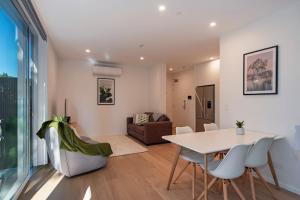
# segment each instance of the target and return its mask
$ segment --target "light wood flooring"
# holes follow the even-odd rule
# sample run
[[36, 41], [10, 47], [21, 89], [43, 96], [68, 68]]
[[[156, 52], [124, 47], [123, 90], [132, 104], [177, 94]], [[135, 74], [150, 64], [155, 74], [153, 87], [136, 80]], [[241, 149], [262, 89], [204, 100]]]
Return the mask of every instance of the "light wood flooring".
[[[52, 200], [68, 199], [77, 200], [89, 199], [110, 200], [183, 200], [192, 199], [191, 192], [192, 189], [191, 184], [191, 167], [185, 172], [176, 184], [172, 184], [169, 191], [166, 190], [166, 186], [172, 161], [175, 154], [175, 145], [171, 144], [162, 144], [160, 145], [148, 146], [149, 151], [142, 153], [128, 155], [110, 158], [106, 168], [82, 175], [71, 178], [63, 178], [50, 194], [47, 199]], [[274, 192], [279, 200], [293, 200], [300, 199], [297, 195], [284, 190], [277, 190], [272, 186]], [[257, 199], [265, 200], [272, 199], [268, 192], [258, 180], [255, 180]], [[247, 179], [239, 179], [237, 182], [246, 198], [251, 199], [250, 185]], [[209, 199], [215, 200], [219, 199], [223, 199], [222, 193], [218, 189], [218, 183], [214, 188], [209, 191]], [[198, 168], [196, 187], [197, 197], [203, 190], [203, 176]], [[239, 199], [231, 187], [229, 189], [229, 199]], [[180, 160], [174, 175], [176, 175], [185, 162]], [[28, 194], [21, 195], [20, 199], [30, 199], [30, 193], [34, 193], [29, 191]]]

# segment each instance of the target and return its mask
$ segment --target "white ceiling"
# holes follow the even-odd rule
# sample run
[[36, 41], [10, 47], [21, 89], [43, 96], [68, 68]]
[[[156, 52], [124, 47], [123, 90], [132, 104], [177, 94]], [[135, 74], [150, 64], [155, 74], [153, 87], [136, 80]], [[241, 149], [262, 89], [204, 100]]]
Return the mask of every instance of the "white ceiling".
[[[88, 57], [84, 50], [87, 48], [91, 49], [92, 53], [88, 55], [98, 60], [104, 60], [122, 63], [166, 63], [172, 65], [183, 65], [197, 63], [207, 61], [211, 57], [219, 57], [219, 40], [220, 34], [233, 30], [268, 15], [297, 0], [32, 0], [39, 14], [54, 45], [56, 52], [60, 58], [75, 59], [79, 59]], [[158, 5], [165, 4], [167, 10], [163, 13], [158, 12]], [[208, 27], [211, 21], [217, 21], [217, 26], [213, 28]], [[140, 55], [144, 57], [144, 61], [139, 60]], [[141, 44], [145, 44], [143, 48], [138, 47]]]

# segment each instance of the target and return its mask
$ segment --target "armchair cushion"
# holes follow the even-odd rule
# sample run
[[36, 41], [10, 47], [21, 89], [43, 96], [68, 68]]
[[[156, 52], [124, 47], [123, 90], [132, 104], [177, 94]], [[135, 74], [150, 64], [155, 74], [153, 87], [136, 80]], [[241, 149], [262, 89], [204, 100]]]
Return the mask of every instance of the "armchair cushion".
[[[47, 150], [51, 163], [55, 169], [64, 175], [68, 177], [74, 176], [104, 167], [107, 162], [107, 157], [99, 155], [93, 156], [83, 154], [79, 152], [73, 152], [64, 150], [59, 148], [60, 144], [60, 140], [56, 129], [52, 127], [47, 130], [45, 137]], [[94, 144], [98, 142], [95, 142], [87, 137], [83, 139], [88, 143]]]
[[47, 131], [51, 128], [55, 128], [57, 131], [58, 136], [59, 134], [60, 144], [60, 148], [69, 151], [76, 152], [80, 152], [86, 155], [97, 155], [108, 156], [112, 154], [112, 150], [110, 144], [108, 143], [102, 143], [90, 144], [83, 141], [75, 134], [73, 130], [66, 121], [64, 117], [54, 117], [54, 119], [47, 121], [45, 121], [42, 125], [42, 126], [37, 133], [37, 134], [41, 139], [45, 138], [45, 135]]

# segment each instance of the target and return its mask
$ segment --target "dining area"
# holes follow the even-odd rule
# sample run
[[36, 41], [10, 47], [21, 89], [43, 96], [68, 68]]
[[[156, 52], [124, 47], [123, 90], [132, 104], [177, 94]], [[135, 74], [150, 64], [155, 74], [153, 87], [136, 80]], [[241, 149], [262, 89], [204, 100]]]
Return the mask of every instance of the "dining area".
[[[220, 193], [223, 193], [223, 200], [232, 199], [228, 191], [230, 186], [241, 200], [248, 199], [258, 200], [256, 193], [257, 181], [259, 181], [269, 198], [279, 199], [273, 190], [280, 190], [279, 183], [272, 159], [271, 148], [275, 141], [283, 139], [284, 138], [272, 134], [248, 130], [240, 132], [235, 129], [219, 129], [215, 123], [204, 124], [205, 132], [194, 132], [193, 129], [187, 126], [181, 127], [176, 127], [176, 135], [163, 136], [164, 139], [176, 145], [176, 153], [170, 168], [168, 181], [166, 187], [168, 191], [177, 183], [182, 175], [187, 170], [188, 166], [192, 166], [192, 178], [191, 183], [192, 193], [190, 198], [199, 200], [203, 199], [207, 200], [213, 186], [215, 186]], [[275, 186], [271, 187], [261, 172], [261, 167], [267, 166], [270, 171]], [[196, 184], [197, 172], [198, 167], [200, 169], [202, 176], [200, 181], [204, 183], [200, 193], [196, 193], [200, 186]], [[251, 198], [249, 196], [245, 197], [244, 192], [240, 188], [251, 190]], [[187, 163], [180, 167], [178, 165], [179, 158]], [[236, 180], [240, 178], [243, 179], [242, 183]], [[240, 187], [240, 184], [245, 184], [246, 186]]]

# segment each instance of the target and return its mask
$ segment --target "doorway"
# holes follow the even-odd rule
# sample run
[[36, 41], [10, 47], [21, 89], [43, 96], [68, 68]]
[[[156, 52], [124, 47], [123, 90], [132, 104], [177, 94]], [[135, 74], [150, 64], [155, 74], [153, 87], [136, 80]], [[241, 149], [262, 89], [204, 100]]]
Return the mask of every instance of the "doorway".
[[203, 132], [204, 128], [203, 124], [210, 123], [215, 123], [215, 85], [206, 85], [202, 86], [197, 86], [195, 90], [195, 97], [196, 122], [196, 132]]

